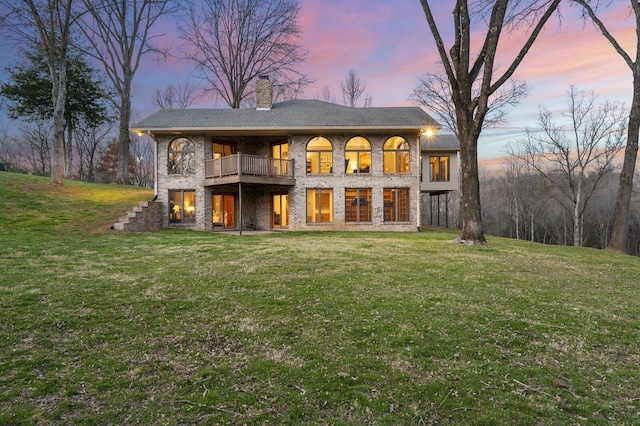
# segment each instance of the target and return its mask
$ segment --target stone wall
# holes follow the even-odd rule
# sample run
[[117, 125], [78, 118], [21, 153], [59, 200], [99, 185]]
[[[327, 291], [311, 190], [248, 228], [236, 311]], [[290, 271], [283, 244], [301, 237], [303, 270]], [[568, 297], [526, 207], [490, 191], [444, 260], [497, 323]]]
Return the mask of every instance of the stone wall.
[[[332, 174], [306, 175], [306, 162], [302, 160], [306, 158], [306, 144], [314, 136], [297, 136], [290, 139], [290, 158], [296, 158], [295, 171], [296, 185], [289, 193], [289, 230], [365, 230], [416, 231], [419, 223], [419, 214], [420, 157], [417, 137], [409, 135], [364, 135], [371, 144], [372, 165], [371, 174], [347, 174], [343, 167], [339, 167], [345, 157], [345, 144], [355, 135], [326, 135], [333, 147], [333, 170]], [[410, 145], [410, 174], [384, 174], [383, 165], [383, 145], [390, 136], [403, 136]], [[333, 188], [333, 207], [334, 215], [332, 223], [306, 223], [306, 190], [319, 188]], [[365, 223], [345, 223], [345, 188], [371, 188], [372, 192], [372, 221]], [[408, 222], [385, 222], [383, 211], [383, 194], [385, 188], [409, 188], [410, 217]]]
[[[306, 175], [306, 147], [309, 140], [317, 135], [289, 136], [289, 158], [295, 160], [295, 172], [296, 186], [288, 189], [289, 201], [289, 230], [368, 230], [417, 231], [420, 215], [420, 153], [417, 135], [390, 134], [386, 135], [364, 135], [371, 144], [372, 152], [372, 171], [366, 174], [347, 174], [339, 164], [343, 164], [346, 142], [355, 135], [327, 135], [333, 146], [333, 173], [320, 175]], [[175, 137], [157, 137], [157, 182], [157, 201], [164, 205], [161, 209], [162, 227], [169, 227], [168, 199], [170, 190], [193, 190], [196, 194], [196, 223], [170, 226], [201, 230], [212, 230], [212, 193], [237, 193], [237, 185], [228, 188], [218, 187], [203, 187], [204, 171], [204, 160], [212, 157], [211, 138], [189, 135], [195, 146], [195, 175], [168, 175], [167, 153], [169, 144]], [[286, 191], [285, 187], [253, 186], [243, 186], [243, 218], [245, 223], [250, 223], [256, 229], [267, 230], [271, 228], [271, 194]], [[403, 136], [410, 145], [410, 174], [383, 174], [383, 145], [390, 136]], [[321, 224], [306, 223], [306, 190], [320, 188], [333, 188], [333, 222]], [[365, 223], [345, 223], [345, 188], [372, 188], [372, 221]], [[408, 222], [384, 222], [383, 195], [385, 188], [409, 188], [410, 217]], [[237, 143], [238, 152], [269, 156], [270, 142], [283, 138], [267, 137], [230, 138]]]
[[112, 229], [117, 231], [140, 232], [151, 232], [159, 230], [161, 227], [162, 219], [161, 215], [162, 207], [162, 203], [155, 201], [150, 202], [146, 201], [141, 202], [128, 213], [112, 226]]

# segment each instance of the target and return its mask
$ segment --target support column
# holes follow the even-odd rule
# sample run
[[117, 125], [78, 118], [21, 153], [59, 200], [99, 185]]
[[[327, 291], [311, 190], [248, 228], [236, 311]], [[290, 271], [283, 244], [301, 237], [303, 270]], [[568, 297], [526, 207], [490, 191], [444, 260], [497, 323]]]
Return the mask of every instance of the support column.
[[239, 212], [239, 234], [241, 237], [243, 230], [243, 219], [242, 198], [242, 184], [238, 182], [238, 194], [239, 204], [238, 208]]

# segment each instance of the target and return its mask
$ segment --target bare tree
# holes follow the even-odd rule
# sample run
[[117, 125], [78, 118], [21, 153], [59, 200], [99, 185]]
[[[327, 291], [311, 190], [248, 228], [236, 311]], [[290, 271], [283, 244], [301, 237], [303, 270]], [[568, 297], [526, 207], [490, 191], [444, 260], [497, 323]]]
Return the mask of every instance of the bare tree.
[[73, 21], [72, 0], [22, 0], [18, 1], [2, 0], [0, 4], [4, 10], [0, 13], [1, 28], [8, 38], [19, 44], [27, 44], [33, 46], [37, 46], [45, 59], [49, 72], [52, 84], [53, 124], [53, 146], [51, 152], [51, 176], [50, 185], [62, 185], [64, 172], [65, 116], [65, 109], [67, 98], [67, 54], [71, 41], [71, 29]]
[[322, 89], [322, 95], [321, 99], [326, 102], [330, 102], [335, 103], [335, 98], [332, 97], [331, 91], [330, 87], [325, 85]]
[[[443, 127], [451, 131], [458, 136], [458, 130], [455, 105], [452, 100], [451, 86], [445, 73], [438, 73], [425, 73], [418, 77], [418, 82], [409, 98], [437, 116]], [[527, 87], [526, 82], [515, 79], [511, 79], [490, 96], [488, 102], [487, 113], [482, 124], [483, 128], [495, 127], [506, 124], [506, 117], [509, 107], [517, 105], [527, 94]], [[477, 98], [480, 94], [479, 81], [476, 81], [473, 87], [472, 97]]]
[[[637, 0], [629, 0], [630, 8], [635, 16], [636, 34], [635, 52], [627, 53], [597, 14], [596, 11], [601, 1], [591, 2], [583, 0], [572, 0], [582, 6], [588, 15], [617, 52], [624, 60], [632, 72], [633, 80], [633, 91], [631, 107], [629, 112], [627, 142], [623, 164], [620, 176], [618, 195], [616, 200], [611, 237], [608, 249], [615, 251], [627, 253], [627, 237], [633, 181], [638, 150], [640, 119], [640, 5]], [[603, 2], [606, 7], [612, 2]], [[613, 25], [618, 25], [617, 20]]]
[[4, 166], [5, 170], [13, 171], [19, 169], [19, 162], [18, 155], [13, 138], [9, 136], [8, 130], [6, 124], [0, 123], [0, 163]]
[[[354, 70], [350, 70], [345, 78], [345, 80], [340, 83], [340, 88], [342, 93], [344, 105], [352, 107], [356, 107], [359, 100], [365, 92], [367, 85], [358, 75]], [[364, 101], [364, 107], [370, 107], [372, 103], [372, 98], [367, 94]]]
[[119, 126], [120, 160], [118, 164], [118, 182], [129, 183], [129, 162], [130, 136], [129, 127], [131, 116], [131, 87], [133, 79], [139, 67], [142, 57], [150, 53], [164, 55], [163, 51], [151, 45], [156, 36], [151, 34], [151, 29], [160, 18], [175, 11], [175, 6], [172, 0], [81, 0], [87, 11], [83, 16], [80, 28], [86, 37], [90, 47], [84, 50], [87, 54], [97, 60], [103, 67], [105, 74], [116, 92], [108, 97], [114, 108], [119, 111]]
[[157, 89], [151, 103], [161, 109], [170, 109], [174, 108], [183, 109], [189, 108], [198, 98], [195, 94], [196, 87], [188, 82], [183, 84], [181, 83], [167, 85], [164, 90]]
[[592, 245], [602, 248], [606, 248], [609, 243], [611, 235], [611, 227], [617, 194], [617, 188], [619, 181], [619, 176], [615, 173], [609, 173], [602, 181], [593, 197], [591, 205], [587, 212], [589, 216], [589, 220], [587, 221], [590, 225], [592, 235]]
[[563, 201], [572, 215], [573, 223], [573, 246], [582, 246], [582, 224], [585, 210], [603, 176], [612, 171], [614, 156], [624, 147], [625, 137], [625, 117], [626, 111], [620, 103], [612, 102], [597, 103], [594, 94], [587, 95], [572, 86], [569, 91], [569, 99], [568, 122], [566, 126], [555, 121], [552, 112], [540, 107], [538, 131], [527, 131], [527, 140], [519, 141], [517, 148], [511, 148], [510, 154], [525, 163], [550, 182], [562, 195]]
[[108, 120], [98, 126], [78, 125], [74, 131], [76, 143], [76, 152], [78, 159], [78, 163], [77, 174], [79, 179], [90, 182], [94, 182], [96, 177], [95, 169], [98, 158], [98, 154], [100, 149], [104, 148], [106, 140], [113, 133], [115, 120]]
[[240, 108], [245, 100], [250, 99], [255, 89], [250, 83], [261, 75], [267, 75], [274, 83], [274, 93], [288, 97], [300, 92], [310, 81], [307, 76], [295, 68], [306, 60], [307, 52], [297, 43], [302, 31], [297, 22], [299, 7], [296, 0], [202, 0], [199, 7], [192, 5], [185, 21], [181, 27], [182, 37], [188, 48], [184, 57], [194, 62], [197, 73], [210, 84], [209, 90], [219, 96], [232, 108]]
[[[448, 52], [446, 48], [428, 0], [420, 0], [451, 89], [452, 100], [455, 107], [457, 134], [461, 144], [461, 180], [463, 204], [463, 226], [458, 241], [470, 244], [486, 244], [482, 221], [479, 185], [477, 150], [478, 139], [482, 130], [489, 108], [489, 98], [510, 79], [522, 61], [545, 24], [557, 8], [561, 0], [542, 0], [530, 2], [514, 2], [511, 8], [509, 0], [484, 1], [476, 2], [480, 11], [486, 18], [487, 29], [483, 41], [472, 43], [471, 14], [467, 0], [457, 0], [453, 9], [454, 40]], [[506, 70], [495, 80], [494, 71], [498, 45], [505, 25], [512, 28], [530, 23], [530, 32], [521, 48]], [[479, 52], [472, 57], [472, 45], [480, 46]], [[478, 92], [474, 92], [474, 83], [478, 80]]]
[[51, 149], [52, 134], [50, 121], [37, 120], [32, 123], [21, 126], [20, 144], [23, 152], [30, 167], [31, 172], [38, 175], [44, 176], [50, 173], [51, 165], [51, 157], [50, 153]]
[[134, 185], [145, 187], [149, 187], [153, 186], [154, 178], [154, 160], [153, 143], [152, 139], [146, 136], [140, 136], [133, 134], [132, 137], [132, 154], [135, 160]]

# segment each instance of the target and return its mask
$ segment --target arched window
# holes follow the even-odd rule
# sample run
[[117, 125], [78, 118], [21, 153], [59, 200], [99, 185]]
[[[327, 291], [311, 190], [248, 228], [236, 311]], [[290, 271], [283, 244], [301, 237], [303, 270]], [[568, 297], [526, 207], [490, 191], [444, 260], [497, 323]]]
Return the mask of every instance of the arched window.
[[371, 173], [371, 146], [368, 140], [362, 137], [358, 136], [350, 139], [345, 146], [345, 173], [351, 174]]
[[401, 137], [395, 136], [388, 139], [385, 143], [383, 149], [383, 168], [385, 174], [404, 173], [409, 173], [410, 167], [410, 154], [409, 145], [405, 139]]
[[315, 137], [309, 141], [307, 145], [306, 158], [306, 170], [307, 174], [328, 174], [332, 173], [333, 160], [332, 157], [332, 145], [330, 141], [323, 137]]
[[183, 175], [195, 173], [195, 147], [193, 142], [187, 138], [176, 138], [169, 144], [168, 153], [168, 174], [181, 174]]

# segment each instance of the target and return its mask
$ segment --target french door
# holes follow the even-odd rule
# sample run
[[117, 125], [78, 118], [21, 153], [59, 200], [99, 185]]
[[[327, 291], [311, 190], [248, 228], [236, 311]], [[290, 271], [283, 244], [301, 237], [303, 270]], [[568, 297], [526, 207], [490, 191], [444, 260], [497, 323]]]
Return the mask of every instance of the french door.
[[237, 229], [236, 214], [236, 196], [233, 194], [214, 194], [212, 201], [212, 217], [214, 227], [219, 225], [225, 229]]
[[288, 228], [288, 194], [272, 194], [272, 229], [284, 229]]

